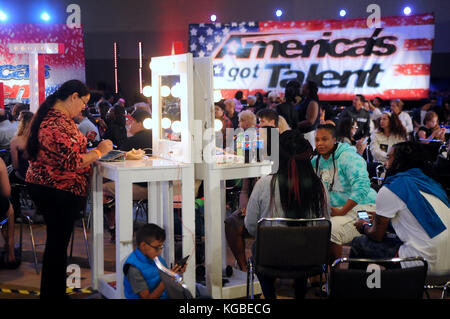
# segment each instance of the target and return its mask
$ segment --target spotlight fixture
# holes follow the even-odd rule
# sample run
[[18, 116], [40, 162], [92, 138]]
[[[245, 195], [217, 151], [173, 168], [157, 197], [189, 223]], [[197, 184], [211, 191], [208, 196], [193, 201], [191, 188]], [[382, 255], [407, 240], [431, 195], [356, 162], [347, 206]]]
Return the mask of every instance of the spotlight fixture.
[[275, 14], [277, 17], [281, 17], [283, 14], [282, 10], [281, 9], [277, 9], [275, 13]]
[[347, 15], [347, 11], [345, 9], [341, 9], [339, 12], [339, 14], [341, 17], [345, 17]]
[[43, 12], [40, 17], [42, 20], [48, 22], [51, 18], [50, 16], [47, 12]]
[[8, 20], [8, 16], [4, 11], [0, 10], [0, 21], [4, 22]]
[[212, 14], [210, 18], [211, 21], [214, 22], [217, 20], [217, 16], [214, 14]]
[[404, 16], [405, 15], [409, 15], [413, 12], [412, 11], [411, 7], [407, 6], [403, 9]]

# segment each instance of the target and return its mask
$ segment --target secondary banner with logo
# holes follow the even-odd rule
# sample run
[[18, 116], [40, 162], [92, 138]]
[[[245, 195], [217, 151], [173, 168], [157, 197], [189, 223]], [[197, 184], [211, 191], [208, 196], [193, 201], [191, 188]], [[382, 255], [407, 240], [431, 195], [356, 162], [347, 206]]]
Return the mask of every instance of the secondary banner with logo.
[[309, 79], [318, 83], [320, 100], [351, 100], [355, 94], [362, 94], [368, 98], [379, 96], [384, 99], [419, 99], [428, 97], [430, 74], [430, 67], [434, 36], [434, 14], [415, 15], [381, 18], [380, 28], [368, 28], [366, 18], [333, 20], [245, 22], [241, 23], [189, 24], [189, 49], [195, 57], [213, 56], [215, 89], [221, 89], [223, 97], [231, 97], [238, 89], [248, 94], [257, 91], [277, 91], [282, 93], [288, 81], [295, 79], [301, 83]]
[[0, 24], [0, 81], [4, 86], [4, 95], [6, 103], [14, 103], [18, 102], [29, 103], [30, 94], [29, 85], [29, 71], [27, 55], [21, 54], [13, 54], [9, 52], [8, 44], [13, 43], [60, 43], [64, 44], [64, 54], [56, 54], [44, 55], [45, 71], [45, 90], [46, 96], [52, 93], [63, 83], [68, 80], [77, 79], [85, 82], [85, 62], [83, 36], [82, 28], [70, 28], [63, 24], [51, 24], [47, 25], [39, 24]]

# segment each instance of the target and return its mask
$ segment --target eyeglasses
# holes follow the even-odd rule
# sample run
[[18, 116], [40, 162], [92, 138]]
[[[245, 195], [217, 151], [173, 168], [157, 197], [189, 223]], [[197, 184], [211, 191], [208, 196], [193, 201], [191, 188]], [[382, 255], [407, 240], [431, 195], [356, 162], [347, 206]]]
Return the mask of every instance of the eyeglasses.
[[154, 246], [146, 242], [145, 243], [157, 251], [159, 251], [163, 249], [164, 249], [164, 245], [158, 246]]
[[78, 96], [78, 98], [83, 102], [85, 109], [87, 106], [87, 102], [85, 102], [82, 98]]

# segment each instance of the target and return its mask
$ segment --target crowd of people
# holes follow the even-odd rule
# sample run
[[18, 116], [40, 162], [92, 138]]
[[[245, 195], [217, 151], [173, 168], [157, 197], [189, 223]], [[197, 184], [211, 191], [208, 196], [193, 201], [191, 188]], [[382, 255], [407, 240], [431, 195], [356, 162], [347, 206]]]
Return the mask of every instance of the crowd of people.
[[[284, 98], [278, 104], [259, 99], [258, 107], [251, 107], [244, 101], [234, 98], [216, 103], [216, 119], [220, 119], [227, 128], [246, 128], [240, 123], [233, 123], [230, 118], [252, 118], [260, 120], [256, 127], [266, 127], [268, 118], [277, 119], [270, 123], [275, 128], [282, 121], [288, 125], [280, 129], [279, 157], [280, 161], [279, 170], [273, 175], [258, 179], [243, 180], [239, 204], [236, 211], [225, 219], [225, 230], [228, 243], [236, 259], [236, 268], [247, 271], [247, 258], [245, 250], [245, 238], [256, 236], [257, 221], [264, 217], [281, 217], [302, 218], [323, 217], [331, 219], [330, 263], [343, 256], [343, 246], [351, 246], [350, 257], [367, 258], [382, 258], [422, 256], [428, 261], [430, 273], [444, 273], [450, 270], [450, 232], [450, 203], [447, 196], [450, 192], [449, 137], [450, 113], [449, 100], [444, 100], [441, 107], [433, 97], [420, 108], [406, 111], [404, 102], [397, 98], [387, 103], [378, 97], [370, 101], [360, 94], [355, 95], [351, 105], [345, 108], [333, 107], [319, 100], [317, 87], [313, 81], [302, 85], [291, 82], [286, 85]], [[259, 277], [265, 297], [274, 297], [274, 278]], [[298, 297], [304, 296], [305, 281], [296, 282], [296, 293]], [[369, 212], [371, 223], [358, 218], [357, 211]], [[240, 105], [241, 111], [237, 111], [236, 105]]]
[[[238, 203], [225, 221], [226, 238], [240, 270], [247, 271], [245, 237], [256, 237], [257, 221], [263, 217], [311, 218], [323, 217], [331, 220], [330, 263], [343, 255], [343, 246], [351, 246], [350, 257], [379, 258], [421, 256], [428, 260], [430, 272], [438, 273], [450, 270], [450, 204], [448, 197], [450, 190], [449, 139], [450, 109], [448, 100], [439, 105], [433, 98], [418, 109], [406, 111], [404, 101], [395, 99], [387, 103], [378, 97], [370, 101], [361, 95], [355, 95], [351, 106], [334, 108], [319, 99], [319, 89], [314, 82], [299, 83], [291, 80], [286, 86], [284, 96], [272, 93], [245, 96], [239, 91], [234, 98], [215, 103], [215, 118], [222, 121], [222, 134], [227, 134], [226, 129], [279, 128], [279, 170], [273, 174], [259, 179], [244, 179], [233, 185], [239, 189]], [[10, 269], [19, 265], [14, 252], [14, 215], [20, 215], [19, 191], [13, 185], [27, 185], [31, 197], [44, 218], [47, 232], [41, 283], [41, 297], [65, 297], [67, 250], [74, 223], [85, 204], [92, 163], [114, 148], [121, 150], [144, 149], [151, 155], [152, 133], [143, 126], [144, 119], [151, 117], [151, 107], [146, 102], [127, 107], [125, 100], [106, 95], [94, 97], [83, 83], [73, 80], [65, 83], [45, 100], [34, 115], [24, 104], [13, 105], [9, 111], [0, 109], [0, 143], [2, 158], [0, 162], [0, 195], [1, 221], [7, 220], [2, 232], [5, 238], [4, 262]], [[160, 256], [165, 237], [164, 231], [152, 224], [138, 234], [138, 248], [127, 260], [126, 295], [131, 298], [167, 298], [150, 259]], [[105, 182], [104, 188], [107, 222], [114, 242], [114, 182]], [[275, 298], [274, 278], [259, 276], [265, 298]], [[133, 184], [133, 200], [147, 199], [147, 184]], [[304, 297], [307, 279], [296, 281], [296, 296]], [[371, 216], [371, 222], [359, 219], [357, 211], [367, 211]], [[181, 274], [185, 268], [176, 265], [172, 270]]]

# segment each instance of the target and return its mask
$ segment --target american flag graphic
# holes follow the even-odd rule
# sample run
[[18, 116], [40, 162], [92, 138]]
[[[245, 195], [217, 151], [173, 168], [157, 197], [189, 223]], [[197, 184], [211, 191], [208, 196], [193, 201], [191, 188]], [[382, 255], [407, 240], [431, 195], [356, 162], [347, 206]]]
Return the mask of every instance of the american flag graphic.
[[228, 34], [232, 32], [246, 33], [251, 32], [259, 32], [259, 22], [240, 22], [242, 23], [233, 22], [231, 23], [223, 23], [207, 24], [203, 23], [199, 24], [189, 24], [189, 50], [193, 55], [195, 57], [199, 57], [210, 56], [213, 51], [219, 46]]

